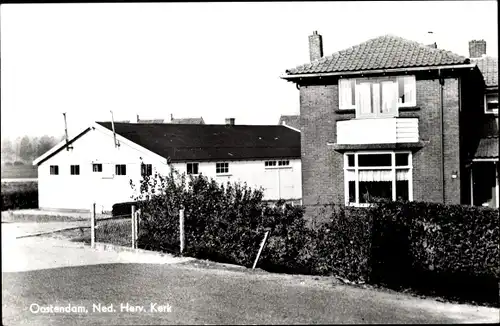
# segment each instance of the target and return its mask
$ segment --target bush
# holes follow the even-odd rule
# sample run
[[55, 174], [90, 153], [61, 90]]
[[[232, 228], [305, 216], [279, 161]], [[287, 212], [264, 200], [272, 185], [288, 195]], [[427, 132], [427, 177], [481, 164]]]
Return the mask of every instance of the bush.
[[38, 208], [38, 190], [27, 190], [23, 191], [15, 191], [6, 193], [2, 192], [2, 211], [9, 210], [19, 209], [23, 209]]
[[12, 164], [15, 166], [23, 166], [26, 164], [24, 162], [20, 161], [16, 161]]
[[395, 288], [412, 288], [425, 293], [498, 305], [498, 284], [500, 280], [500, 262], [498, 241], [500, 237], [498, 209], [414, 202], [378, 202], [367, 208], [360, 208], [326, 205], [316, 218], [327, 221], [314, 228], [307, 227], [302, 206], [293, 206], [282, 201], [269, 205], [263, 202], [262, 189], [253, 190], [245, 185], [229, 183], [222, 185], [203, 176], [188, 178], [173, 171], [167, 176], [146, 177], [142, 180], [135, 200], [142, 212], [139, 234], [139, 246], [146, 249], [174, 252], [179, 251], [179, 211], [183, 206], [185, 213], [185, 255], [251, 267], [265, 232], [269, 230], [269, 237], [258, 266], [268, 271], [339, 276], [354, 282], [367, 282]]
[[450, 298], [473, 300], [492, 303], [499, 305], [498, 290], [500, 279], [500, 251], [499, 247], [500, 231], [499, 209], [418, 202], [380, 202], [369, 210], [374, 222], [372, 234], [372, 266], [371, 283], [380, 283], [393, 288], [409, 287], [428, 294], [444, 295]]

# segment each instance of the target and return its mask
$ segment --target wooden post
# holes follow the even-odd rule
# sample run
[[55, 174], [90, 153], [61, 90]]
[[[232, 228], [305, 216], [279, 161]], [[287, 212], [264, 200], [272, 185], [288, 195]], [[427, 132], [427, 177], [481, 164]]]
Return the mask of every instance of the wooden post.
[[139, 227], [140, 209], [136, 211], [135, 218], [135, 223], [134, 227], [135, 233], [135, 248], [138, 248], [138, 239]]
[[257, 264], [259, 258], [261, 254], [263, 249], [269, 233], [269, 231], [266, 231], [264, 238], [261, 244], [260, 248], [258, 252], [258, 254], [253, 265], [252, 270], [254, 270]]
[[185, 237], [184, 230], [184, 209], [180, 209], [179, 213], [180, 223], [180, 253], [182, 254], [184, 250], [184, 244], [185, 246], [184, 240], [185, 242], [184, 235]]
[[97, 204], [93, 203], [91, 209], [91, 248], [95, 248], [95, 235], [96, 217], [96, 205]]
[[136, 248], [135, 247], [135, 205], [132, 205], [131, 210], [131, 224], [132, 242], [132, 249]]

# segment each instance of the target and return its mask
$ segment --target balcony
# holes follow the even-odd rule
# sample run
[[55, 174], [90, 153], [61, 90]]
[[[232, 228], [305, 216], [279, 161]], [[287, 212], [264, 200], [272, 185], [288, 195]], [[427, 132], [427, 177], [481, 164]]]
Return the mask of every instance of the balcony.
[[418, 118], [376, 118], [374, 119], [354, 119], [337, 122], [337, 145], [343, 145], [383, 144], [408, 143], [419, 143]]

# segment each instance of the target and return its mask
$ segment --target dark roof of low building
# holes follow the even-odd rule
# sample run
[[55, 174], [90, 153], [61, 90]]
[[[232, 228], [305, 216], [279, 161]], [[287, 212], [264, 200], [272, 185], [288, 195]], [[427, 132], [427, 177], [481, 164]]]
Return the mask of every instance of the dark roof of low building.
[[486, 86], [491, 87], [498, 86], [498, 58], [486, 56], [479, 58], [471, 60], [476, 63], [483, 76]]
[[[204, 125], [182, 124], [160, 124], [114, 123], [116, 133], [137, 144], [165, 158], [169, 158], [171, 162], [180, 161], [236, 160], [270, 159], [275, 158], [300, 158], [300, 133], [284, 126], [238, 125]], [[112, 131], [111, 122], [96, 122], [100, 125]]]
[[313, 62], [286, 71], [287, 75], [301, 74], [343, 72], [350, 72], [366, 70], [418, 67], [425, 67], [462, 64], [469, 63], [469, 59], [446, 50], [433, 48], [423, 44], [392, 35], [385, 35], [364, 42], [352, 47], [337, 52], [330, 56], [326, 56]]
[[180, 118], [172, 119], [171, 122], [173, 124], [205, 124], [205, 123], [202, 117], [198, 118]]
[[286, 125], [299, 129], [300, 129], [300, 115], [281, 115], [278, 124], [281, 125], [284, 121], [286, 124]]
[[164, 119], [140, 119], [136, 122], [141, 123], [164, 123]]
[[499, 158], [499, 144], [498, 137], [490, 137], [486, 138], [481, 138], [475, 154], [473, 158], [480, 158], [482, 159], [487, 158], [491, 159], [492, 158]]

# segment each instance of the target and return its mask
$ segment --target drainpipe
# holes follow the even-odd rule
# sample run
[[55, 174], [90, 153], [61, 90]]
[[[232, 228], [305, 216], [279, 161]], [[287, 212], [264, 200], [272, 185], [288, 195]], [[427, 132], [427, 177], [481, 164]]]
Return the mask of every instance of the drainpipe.
[[438, 75], [440, 86], [440, 98], [441, 130], [441, 144], [442, 148], [441, 153], [442, 180], [442, 190], [443, 204], [446, 204], [445, 180], [445, 157], [444, 153], [445, 149], [444, 138], [444, 82], [445, 84], [444, 78], [443, 78], [441, 73], [441, 69], [438, 69]]

